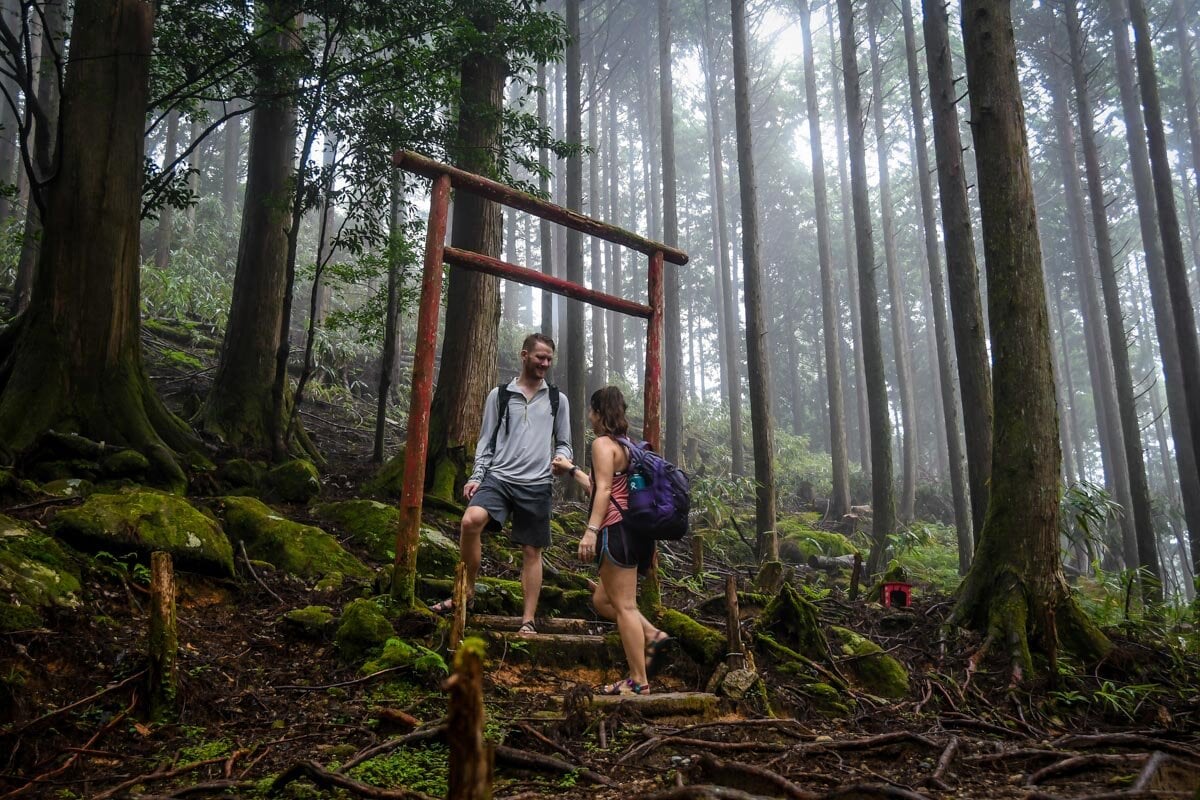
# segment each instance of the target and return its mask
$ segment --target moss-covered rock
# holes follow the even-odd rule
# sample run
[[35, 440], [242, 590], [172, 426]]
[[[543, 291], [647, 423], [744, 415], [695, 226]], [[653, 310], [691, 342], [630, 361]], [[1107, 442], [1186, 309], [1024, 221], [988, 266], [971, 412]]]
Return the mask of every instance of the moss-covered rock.
[[[323, 522], [331, 525], [355, 544], [365, 549], [374, 561], [388, 563], [394, 560], [396, 539], [400, 518], [399, 510], [394, 506], [371, 500], [358, 499], [340, 502], [321, 504], [314, 508], [314, 512]], [[420, 574], [441, 577], [452, 576], [459, 557], [458, 545], [435, 528], [421, 526], [418, 546], [417, 567]]]
[[370, 579], [372, 571], [342, 547], [335, 538], [318, 528], [290, 521], [256, 498], [227, 496], [218, 500], [216, 506], [225, 523], [225, 529], [233, 540], [244, 542], [251, 557], [261, 559], [272, 564], [278, 569], [306, 578], [320, 578], [335, 572], [354, 579]]
[[259, 488], [264, 482], [267, 471], [265, 462], [236, 458], [222, 463], [217, 469], [217, 479], [234, 488]]
[[126, 477], [133, 478], [145, 475], [149, 470], [151, 465], [148, 458], [139, 451], [131, 449], [122, 449], [114, 452], [104, 457], [100, 463], [101, 470], [104, 475], [110, 477], [122, 478]]
[[401, 498], [405, 457], [405, 450], [402, 446], [393, 457], [386, 461], [378, 471], [363, 487], [364, 491], [371, 495], [384, 498], [390, 501], [397, 501]]
[[899, 699], [907, 696], [909, 689], [909, 674], [899, 661], [883, 652], [880, 646], [851, 630], [834, 626], [830, 630], [842, 655], [847, 658], [840, 666], [853, 675], [855, 682], [873, 694], [890, 699]]
[[321, 489], [319, 473], [314, 463], [304, 459], [294, 459], [272, 468], [266, 475], [267, 486], [273, 495], [284, 502], [299, 503], [306, 503], [319, 495]]
[[[41, 608], [55, 606], [71, 608], [79, 604], [78, 594], [81, 590], [78, 565], [60, 544], [51, 537], [4, 515], [0, 515], [0, 600], [17, 608]], [[8, 616], [26, 628], [29, 617], [25, 612], [12, 611]]]
[[63, 478], [48, 482], [40, 487], [40, 492], [51, 497], [65, 498], [80, 497], [85, 497], [95, 492], [95, 487], [91, 481], [81, 478]]
[[845, 535], [840, 533], [814, 529], [802, 514], [781, 518], [777, 525], [780, 538], [780, 555], [786, 562], [805, 564], [812, 555], [834, 556], [852, 554], [857, 550]]
[[829, 649], [819, 622], [816, 608], [811, 602], [800, 596], [790, 584], [785, 584], [764, 610], [759, 623], [759, 629], [772, 637], [786, 647], [814, 660], [826, 660]]
[[170, 553], [177, 565], [221, 575], [233, 575], [233, 550], [220, 525], [180, 497], [163, 492], [145, 489], [130, 489], [111, 494], [92, 494], [81, 507], [61, 511], [53, 520], [52, 527], [56, 535], [84, 549], [123, 553], [133, 551], [148, 557], [150, 552], [160, 550]]
[[375, 654], [387, 641], [395, 636], [394, 629], [377, 604], [369, 599], [359, 598], [352, 601], [343, 609], [340, 624], [335, 635], [335, 642], [340, 656], [347, 661], [358, 661]]
[[33, 629], [42, 627], [43, 621], [39, 613], [31, 607], [4, 602], [0, 602], [0, 633], [8, 633]]
[[681, 649], [695, 662], [705, 668], [711, 668], [724, 659], [728, 649], [727, 637], [721, 633], [698, 622], [685, 614], [668, 608], [662, 612], [657, 621], [657, 625], [679, 641]]
[[448, 670], [445, 660], [438, 654], [419, 644], [415, 645], [398, 638], [390, 638], [385, 642], [382, 652], [377, 658], [367, 661], [362, 668], [363, 674], [371, 674], [385, 669], [405, 666], [411, 667], [414, 673], [430, 678], [440, 678], [445, 676]]
[[316, 638], [322, 637], [333, 631], [335, 622], [331, 607], [318, 605], [311, 605], [304, 608], [292, 610], [284, 614], [284, 620], [288, 627], [305, 636]]

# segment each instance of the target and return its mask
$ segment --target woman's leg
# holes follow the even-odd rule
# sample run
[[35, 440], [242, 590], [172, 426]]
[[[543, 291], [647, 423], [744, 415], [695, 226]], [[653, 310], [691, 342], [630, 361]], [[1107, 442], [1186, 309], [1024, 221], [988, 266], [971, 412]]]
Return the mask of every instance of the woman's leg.
[[637, 569], [619, 567], [606, 557], [600, 567], [601, 584], [615, 612], [615, 618], [629, 668], [629, 677], [637, 684], [646, 684], [645, 652], [646, 636], [644, 629], [649, 624], [641, 614], [636, 605]]

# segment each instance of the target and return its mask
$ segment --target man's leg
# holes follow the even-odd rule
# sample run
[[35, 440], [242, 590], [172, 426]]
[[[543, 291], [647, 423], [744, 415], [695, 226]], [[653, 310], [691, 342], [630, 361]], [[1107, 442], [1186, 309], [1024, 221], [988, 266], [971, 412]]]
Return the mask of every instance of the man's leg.
[[484, 529], [490, 520], [490, 516], [484, 508], [477, 506], [469, 506], [464, 514], [460, 526], [460, 556], [465, 567], [467, 586], [467, 596], [472, 598], [481, 562], [481, 536]]
[[523, 555], [521, 580], [523, 592], [523, 621], [530, 621], [536, 619], [536, 613], [543, 577], [542, 549], [531, 545], [522, 545], [522, 551]]

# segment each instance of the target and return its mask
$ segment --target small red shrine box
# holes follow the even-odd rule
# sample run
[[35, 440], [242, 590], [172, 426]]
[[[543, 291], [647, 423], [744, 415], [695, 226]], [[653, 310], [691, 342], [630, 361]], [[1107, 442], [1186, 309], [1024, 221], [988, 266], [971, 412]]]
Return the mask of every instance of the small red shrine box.
[[891, 607], [893, 606], [906, 608], [911, 606], [911, 584], [900, 582], [886, 582], [882, 584], [881, 595], [881, 602], [886, 607]]

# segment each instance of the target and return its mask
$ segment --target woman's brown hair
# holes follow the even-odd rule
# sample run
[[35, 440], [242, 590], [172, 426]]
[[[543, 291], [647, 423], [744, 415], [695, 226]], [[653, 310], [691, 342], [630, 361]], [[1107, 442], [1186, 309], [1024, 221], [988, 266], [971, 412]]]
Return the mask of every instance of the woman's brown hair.
[[620, 389], [615, 386], [608, 386], [595, 391], [592, 395], [590, 401], [591, 408], [597, 415], [596, 431], [598, 435], [624, 436], [628, 435], [628, 421], [626, 417], [627, 404]]

